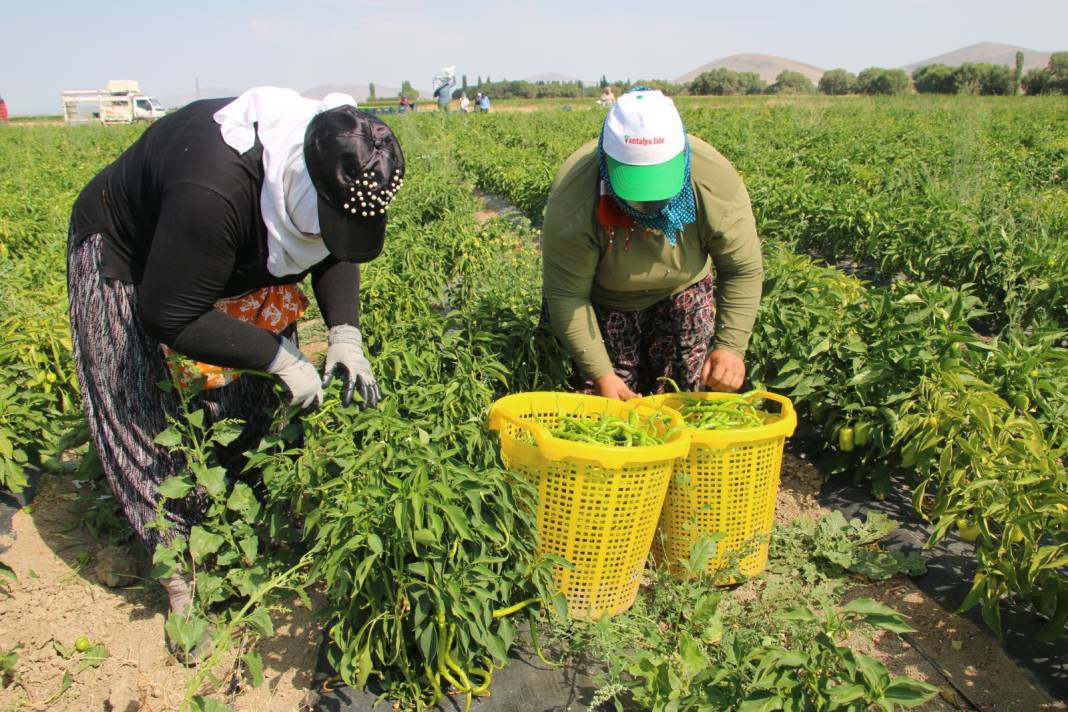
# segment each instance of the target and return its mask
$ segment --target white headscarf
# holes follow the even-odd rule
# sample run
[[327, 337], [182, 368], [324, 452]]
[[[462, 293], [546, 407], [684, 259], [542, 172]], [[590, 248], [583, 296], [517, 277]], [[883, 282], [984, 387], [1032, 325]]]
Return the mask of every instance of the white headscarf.
[[257, 134], [263, 147], [264, 181], [261, 193], [261, 211], [268, 235], [268, 271], [278, 277], [303, 272], [327, 257], [329, 252], [319, 234], [317, 195], [305, 166], [303, 153], [304, 137], [308, 124], [315, 115], [342, 105], [356, 106], [356, 101], [348, 94], [330, 93], [320, 101], [303, 98], [294, 90], [272, 87], [259, 87], [247, 91], [214, 114], [225, 143], [242, 155], [253, 148]]

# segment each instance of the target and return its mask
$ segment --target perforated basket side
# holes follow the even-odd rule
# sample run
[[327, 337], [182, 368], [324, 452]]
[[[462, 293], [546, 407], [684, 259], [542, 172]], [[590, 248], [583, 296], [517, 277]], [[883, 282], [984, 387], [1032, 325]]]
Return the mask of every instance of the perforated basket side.
[[720, 532], [726, 536], [718, 543], [716, 556], [709, 564], [709, 573], [715, 574], [732, 554], [744, 553], [738, 565], [742, 575], [752, 576], [763, 569], [767, 562], [768, 540], [773, 526], [777, 492], [779, 487], [784, 436], [723, 449], [695, 443], [688, 457], [678, 460], [668, 491], [659, 526], [662, 533], [662, 554], [672, 563], [688, 556], [693, 543], [700, 535]]

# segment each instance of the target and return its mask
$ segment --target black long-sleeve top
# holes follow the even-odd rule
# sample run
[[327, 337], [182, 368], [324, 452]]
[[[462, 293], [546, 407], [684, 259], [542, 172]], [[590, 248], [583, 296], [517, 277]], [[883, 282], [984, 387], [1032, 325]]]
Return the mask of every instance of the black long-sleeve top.
[[197, 101], [157, 121], [114, 162], [101, 171], [78, 196], [72, 212], [72, 240], [98, 233], [102, 235], [101, 275], [137, 285], [141, 323], [153, 338], [194, 359], [226, 367], [264, 369], [276, 354], [280, 337], [213, 308], [215, 301], [267, 286], [300, 282], [310, 272], [315, 295], [327, 326], [359, 323], [359, 267], [330, 257], [303, 273], [278, 277], [267, 271], [267, 231], [261, 215], [260, 197], [264, 179], [263, 148], [258, 139], [254, 148], [240, 155], [225, 143], [213, 115], [232, 99]]

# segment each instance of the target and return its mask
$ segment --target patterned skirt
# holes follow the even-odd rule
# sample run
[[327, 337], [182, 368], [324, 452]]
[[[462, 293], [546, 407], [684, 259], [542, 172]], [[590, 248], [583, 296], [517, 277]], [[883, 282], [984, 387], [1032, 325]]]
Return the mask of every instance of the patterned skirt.
[[[69, 239], [67, 257], [69, 301], [74, 360], [91, 436], [99, 455], [103, 471], [116, 498], [134, 530], [151, 553], [157, 545], [189, 532], [190, 527], [202, 519], [207, 507], [206, 494], [198, 487], [182, 500], [166, 500], [162, 513], [173, 526], [163, 532], [148, 525], [156, 519], [158, 485], [182, 469], [183, 457], [170, 452], [152, 441], [180, 411], [177, 394], [163, 391], [158, 384], [171, 378], [160, 344], [147, 334], [141, 322], [139, 301], [136, 286], [100, 275], [101, 235], [95, 233], [80, 240]], [[246, 423], [240, 438], [218, 452], [220, 460], [235, 478], [244, 466], [244, 452], [257, 443], [271, 426], [271, 412], [278, 402], [271, 379], [245, 375], [225, 387], [203, 392], [193, 406], [205, 409], [205, 425], [234, 417]], [[295, 341], [295, 328], [284, 334]]]
[[[715, 317], [714, 282], [711, 274], [692, 286], [643, 310], [637, 311], [617, 310], [594, 304], [593, 308], [607, 352], [616, 372], [636, 394], [646, 395], [674, 390], [668, 383], [657, 380], [664, 375], [674, 380], [682, 391], [700, 391], [700, 375], [702, 366], [708, 354], [714, 332]], [[575, 368], [570, 385], [577, 392], [589, 394], [597, 393], [592, 383], [583, 379]], [[543, 309], [543, 318], [547, 318], [547, 309]]]

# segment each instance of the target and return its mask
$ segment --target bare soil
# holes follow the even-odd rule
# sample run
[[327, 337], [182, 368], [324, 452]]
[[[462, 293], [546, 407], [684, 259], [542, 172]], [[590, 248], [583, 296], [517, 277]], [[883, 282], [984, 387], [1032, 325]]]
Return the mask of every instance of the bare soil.
[[[909, 579], [900, 577], [889, 581], [865, 583], [851, 590], [847, 598], [873, 598], [905, 614], [916, 631], [902, 636], [884, 632], [871, 639], [856, 635], [850, 642], [850, 646], [881, 661], [895, 675], [908, 675], [942, 688], [941, 696], [916, 709], [925, 710], [981, 710], [985, 711], [1066, 710], [1068, 705], [1049, 696], [1026, 671], [1015, 664], [992, 636], [969, 620], [945, 609], [921, 591]], [[801, 516], [821, 517], [831, 512], [816, 501], [822, 482], [822, 473], [810, 462], [788, 452], [784, 456], [776, 510], [776, 523], [786, 524]], [[736, 590], [739, 595], [746, 595], [744, 586]]]
[[[87, 503], [64, 476], [45, 476], [31, 508], [14, 513], [10, 529], [0, 534], [0, 558], [18, 574], [17, 582], [0, 587], [0, 648], [18, 652], [14, 681], [0, 689], [0, 710], [97, 710], [169, 712], [178, 709], [192, 672], [175, 661], [162, 643], [166, 598], [156, 582], [144, 579], [149, 567], [144, 555], [125, 547], [101, 547], [77, 524]], [[242, 711], [299, 710], [311, 681], [321, 629], [311, 613], [295, 600], [289, 610], [273, 614], [278, 634], [258, 647], [264, 661], [265, 686], [255, 690], [243, 685], [216, 696]], [[65, 660], [55, 647], [71, 648], [76, 638], [83, 635], [105, 646], [110, 656], [99, 667], [79, 671], [80, 654]], [[55, 700], [66, 672], [73, 678], [70, 688]], [[232, 667], [232, 658], [216, 669], [220, 674]], [[104, 581], [121, 583], [111, 588]]]

